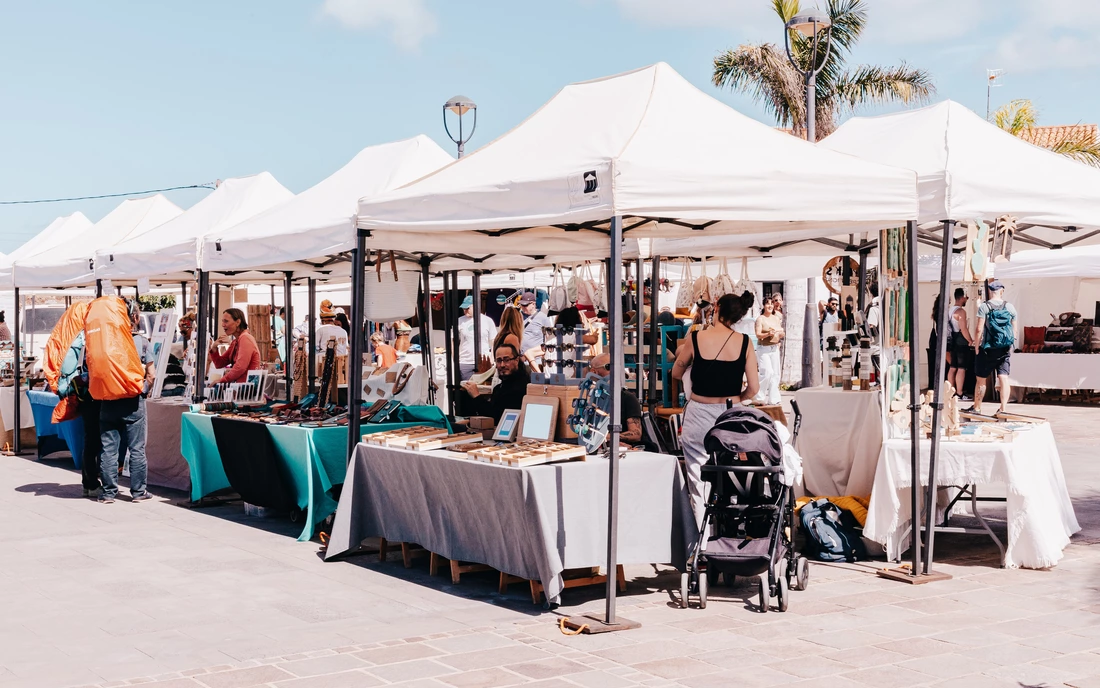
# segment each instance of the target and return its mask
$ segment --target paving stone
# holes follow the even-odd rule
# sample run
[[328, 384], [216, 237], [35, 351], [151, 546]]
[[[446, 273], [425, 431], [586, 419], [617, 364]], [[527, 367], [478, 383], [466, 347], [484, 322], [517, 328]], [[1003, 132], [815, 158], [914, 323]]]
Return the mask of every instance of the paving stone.
[[372, 675], [391, 683], [441, 676], [447, 674], [455, 673], [455, 669], [432, 660], [415, 660], [394, 664], [388, 664], [384, 666], [372, 667], [366, 670]]
[[360, 671], [347, 671], [277, 682], [273, 685], [277, 688], [370, 688], [377, 686], [384, 685], [380, 679]]
[[766, 665], [775, 670], [794, 675], [799, 678], [806, 678], [828, 676], [853, 670], [855, 668], [850, 664], [837, 661], [818, 656], [808, 656], [791, 660]]
[[506, 647], [438, 657], [436, 660], [458, 670], [467, 671], [543, 659], [551, 657], [546, 653], [525, 645], [517, 645], [513, 647]]
[[493, 688], [514, 685], [527, 682], [529, 679], [501, 668], [495, 668], [482, 669], [443, 676], [438, 679], [448, 685], [458, 688]]
[[295, 676], [305, 677], [336, 673], [361, 668], [367, 665], [352, 654], [337, 654], [290, 662], [282, 663], [275, 665]]
[[1050, 659], [1058, 655], [1050, 651], [1018, 644], [1001, 644], [980, 648], [973, 648], [962, 651], [961, 654], [977, 659], [985, 660], [999, 666], [1003, 666]]
[[294, 676], [274, 666], [262, 666], [250, 668], [217, 673], [207, 674], [196, 677], [199, 682], [211, 688], [245, 688], [273, 682], [293, 677]]
[[442, 651], [429, 645], [419, 643], [415, 644], [392, 645], [386, 647], [352, 653], [352, 656], [375, 665], [382, 665], [442, 655]]
[[887, 643], [881, 643], [876, 646], [881, 649], [913, 657], [925, 657], [952, 652], [958, 648], [949, 643], [929, 638], [914, 638], [901, 641], [895, 641]]
[[850, 680], [879, 688], [899, 688], [917, 685], [928, 682], [931, 677], [927, 674], [897, 667], [892, 666], [888, 667], [879, 667], [843, 674], [842, 677]]
[[588, 667], [577, 662], [558, 657], [555, 658], [515, 664], [505, 665], [508, 670], [532, 679], [544, 679], [586, 671]]

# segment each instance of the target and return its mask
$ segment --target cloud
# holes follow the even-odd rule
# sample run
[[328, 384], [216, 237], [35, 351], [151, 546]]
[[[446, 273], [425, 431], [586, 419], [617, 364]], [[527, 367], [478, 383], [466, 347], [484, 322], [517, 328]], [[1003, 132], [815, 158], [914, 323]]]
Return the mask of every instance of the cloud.
[[359, 30], [372, 30], [389, 28], [391, 39], [399, 48], [410, 51], [418, 49], [423, 39], [437, 31], [438, 23], [435, 15], [425, 4], [425, 0], [325, 0], [320, 13], [335, 19], [347, 28]]
[[997, 41], [994, 57], [1006, 70], [1018, 73], [1033, 73], [1057, 70], [1076, 70], [1090, 68], [1100, 65], [1100, 38], [1093, 29], [1100, 20], [1100, 3], [1087, 3], [1076, 0], [1046, 0], [1037, 4], [1024, 3], [1020, 5], [1019, 23]]

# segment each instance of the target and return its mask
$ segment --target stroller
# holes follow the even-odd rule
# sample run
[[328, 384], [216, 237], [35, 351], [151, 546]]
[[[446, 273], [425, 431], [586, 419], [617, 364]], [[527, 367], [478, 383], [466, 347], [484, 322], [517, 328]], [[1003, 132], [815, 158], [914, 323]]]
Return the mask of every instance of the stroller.
[[806, 590], [809, 572], [807, 558], [796, 555], [793, 546], [794, 510], [793, 489], [782, 482], [782, 444], [771, 418], [756, 409], [738, 405], [722, 413], [703, 441], [711, 459], [702, 468], [702, 475], [711, 488], [697, 542], [689, 552], [687, 570], [681, 577], [681, 608], [687, 608], [690, 593], [697, 593], [700, 609], [706, 608], [708, 587], [723, 573], [728, 584], [737, 576], [758, 576], [759, 611], [768, 612], [771, 598], [776, 597], [779, 612], [788, 610], [790, 589]]

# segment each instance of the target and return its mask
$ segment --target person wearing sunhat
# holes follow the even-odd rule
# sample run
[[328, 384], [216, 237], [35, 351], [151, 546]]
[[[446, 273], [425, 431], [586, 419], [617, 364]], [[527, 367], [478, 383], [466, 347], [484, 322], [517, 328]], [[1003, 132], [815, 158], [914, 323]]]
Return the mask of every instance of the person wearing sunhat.
[[320, 315], [321, 325], [315, 330], [315, 353], [323, 355], [331, 338], [336, 340], [335, 356], [347, 356], [349, 347], [348, 332], [337, 324], [337, 311], [330, 300], [326, 299], [320, 303]]
[[[468, 380], [477, 370], [479, 363], [475, 360], [473, 302], [473, 295], [467, 295], [460, 305], [463, 315], [458, 319], [459, 341], [459, 361], [462, 380]], [[496, 327], [491, 318], [482, 313], [480, 317], [480, 351], [484, 359], [489, 359], [491, 352], [491, 346], [496, 334]]]

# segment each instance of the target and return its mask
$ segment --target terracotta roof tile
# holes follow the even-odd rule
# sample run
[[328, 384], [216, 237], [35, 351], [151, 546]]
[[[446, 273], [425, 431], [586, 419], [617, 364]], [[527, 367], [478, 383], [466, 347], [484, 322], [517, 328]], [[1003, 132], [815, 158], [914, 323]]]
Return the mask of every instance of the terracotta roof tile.
[[1078, 124], [1076, 125], [1052, 126], [1037, 126], [1021, 133], [1020, 138], [1041, 147], [1050, 147], [1069, 137], [1083, 137], [1096, 142], [1098, 135], [1098, 124]]

